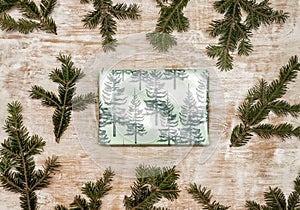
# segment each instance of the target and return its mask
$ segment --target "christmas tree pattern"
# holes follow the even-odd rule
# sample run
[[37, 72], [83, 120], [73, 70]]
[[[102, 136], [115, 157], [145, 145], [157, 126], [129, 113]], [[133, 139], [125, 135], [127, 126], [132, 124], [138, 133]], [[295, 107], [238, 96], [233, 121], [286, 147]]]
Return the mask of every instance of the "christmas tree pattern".
[[208, 116], [209, 102], [209, 98], [208, 93], [207, 91], [209, 86], [208, 81], [208, 73], [207, 71], [203, 71], [199, 80], [198, 81], [198, 85], [196, 89], [196, 91], [197, 99], [200, 105], [200, 110], [205, 110], [204, 115], [203, 117], [208, 121]]
[[167, 99], [161, 112], [161, 117], [162, 115], [161, 122], [161, 126], [164, 128], [160, 129], [159, 128], [160, 133], [159, 138], [159, 142], [167, 142], [169, 146], [170, 145], [172, 140], [175, 144], [177, 144], [178, 130], [177, 125], [178, 127], [178, 121], [176, 117], [177, 115], [173, 113], [174, 109], [174, 105], [171, 102], [168, 96], [167, 95]]
[[179, 79], [183, 80], [189, 77], [188, 76], [188, 75], [185, 70], [175, 70], [167, 69], [169, 70], [165, 70], [164, 75], [166, 80], [167, 79], [173, 80], [173, 89], [176, 90], [177, 83], [177, 79]]
[[121, 76], [121, 81], [124, 81], [125, 79], [125, 75], [127, 74], [131, 75], [129, 74], [132, 74], [133, 71], [131, 70], [115, 70], [115, 72], [114, 70], [115, 74], [120, 74]]
[[99, 143], [109, 145], [208, 145], [208, 130], [207, 126], [208, 118], [208, 72], [201, 70], [171, 70], [123, 70], [104, 70], [100, 71], [99, 93]]
[[134, 95], [129, 107], [127, 114], [128, 118], [127, 127], [127, 133], [124, 135], [133, 135], [134, 137], [134, 143], [137, 144], [138, 140], [137, 142], [138, 135], [142, 136], [147, 133], [145, 129], [143, 124], [142, 124], [144, 120], [143, 109], [141, 106], [141, 102], [138, 98], [136, 93], [134, 89]]
[[113, 70], [112, 72], [108, 74], [107, 79], [109, 80], [103, 85], [106, 87], [104, 87], [102, 96], [104, 101], [104, 103], [108, 108], [108, 109], [111, 114], [112, 128], [113, 137], [116, 137], [116, 129], [117, 124], [124, 124], [126, 121], [125, 112], [126, 110], [122, 105], [126, 104], [126, 97], [124, 94], [125, 88], [121, 86], [121, 79], [120, 74], [118, 74]]
[[104, 107], [102, 103], [102, 101], [100, 101], [99, 104], [99, 143], [102, 144], [106, 144], [110, 143], [110, 141], [109, 137], [108, 137], [105, 129], [102, 129], [107, 125], [113, 124], [112, 123], [112, 116], [108, 109], [109, 108]]
[[147, 81], [147, 80], [149, 77], [149, 71], [145, 70], [132, 70], [131, 73], [132, 73], [131, 76], [131, 82], [138, 82], [139, 88], [137, 89], [142, 90], [142, 82]]
[[203, 119], [203, 115], [200, 111], [199, 107], [198, 107], [195, 99], [190, 89], [189, 84], [186, 98], [184, 100], [184, 105], [181, 106], [181, 111], [179, 114], [180, 121], [181, 123], [184, 127], [180, 129], [180, 143], [185, 144], [198, 144], [205, 140], [204, 139], [202, 135], [201, 130], [199, 127], [200, 124], [204, 123]]
[[162, 80], [163, 75], [162, 71], [156, 70], [152, 70], [154, 71], [150, 71], [147, 85], [146, 90], [147, 97], [149, 98], [148, 100], [144, 100], [147, 106], [146, 110], [148, 114], [156, 116], [155, 117], [155, 124], [157, 127], [158, 123], [158, 117], [164, 104], [167, 93], [167, 90], [164, 89], [164, 83]]

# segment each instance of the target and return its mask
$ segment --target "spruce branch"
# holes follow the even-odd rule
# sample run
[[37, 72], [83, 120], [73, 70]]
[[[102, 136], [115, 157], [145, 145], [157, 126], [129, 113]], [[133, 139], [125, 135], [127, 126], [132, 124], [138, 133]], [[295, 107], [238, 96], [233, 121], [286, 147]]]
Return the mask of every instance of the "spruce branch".
[[300, 207], [300, 195], [298, 190], [300, 185], [298, 181], [299, 181], [300, 175], [298, 175], [298, 176], [294, 182], [294, 189], [290, 194], [286, 200], [286, 198], [282, 190], [278, 187], [274, 188], [269, 187], [269, 191], [265, 192], [264, 194], [264, 198], [267, 204], [263, 205], [262, 205], [254, 201], [246, 201], [245, 207], [249, 210], [262, 210], [283, 209], [281, 210], [290, 209], [299, 209]]
[[116, 44], [117, 46], [117, 41], [114, 37], [117, 31], [117, 23], [115, 19], [120, 20], [127, 20], [125, 19], [137, 20], [140, 16], [140, 10], [138, 4], [131, 4], [121, 3], [113, 4], [112, 0], [81, 0], [80, 3], [93, 3], [94, 9], [93, 11], [89, 11], [82, 20], [85, 28], [93, 29], [100, 25], [99, 30], [100, 28], [100, 33], [102, 37], [102, 44], [104, 52], [115, 50]]
[[137, 179], [131, 187], [131, 196], [124, 196], [124, 205], [127, 210], [132, 210], [155, 209], [163, 209], [154, 207], [154, 205], [158, 202], [163, 198], [165, 198], [168, 200], [173, 201], [177, 198], [180, 191], [176, 182], [179, 178], [178, 172], [175, 167], [169, 168], [164, 168], [145, 166], [141, 165], [136, 168], [136, 177]]
[[294, 190], [298, 192], [300, 195], [300, 174], [294, 181]]
[[249, 91], [243, 103], [239, 106], [238, 111], [239, 112], [238, 116], [242, 122], [241, 124], [234, 127], [231, 137], [231, 146], [237, 147], [245, 145], [251, 138], [254, 133], [263, 138], [270, 138], [274, 136], [279, 136], [283, 141], [294, 136], [300, 138], [300, 126], [296, 127], [291, 124], [286, 122], [275, 125], [261, 122], [267, 118], [270, 112], [272, 112], [278, 116], [285, 116], [290, 115], [293, 117], [298, 117], [300, 113], [300, 104], [292, 105], [281, 99], [286, 93], [288, 89], [288, 84], [295, 81], [297, 74], [300, 69], [300, 64], [296, 55], [289, 59], [288, 64], [280, 69], [279, 78], [274, 80], [269, 85], [265, 80], [261, 80], [253, 87]]
[[52, 120], [54, 125], [54, 129], [55, 139], [58, 144], [60, 139], [64, 132], [68, 128], [71, 118], [71, 111], [82, 111], [87, 108], [87, 105], [94, 102], [95, 96], [92, 92], [84, 95], [80, 95], [76, 96], [76, 83], [85, 75], [80, 69], [76, 68], [71, 60], [71, 56], [64, 55], [60, 54], [56, 59], [62, 63], [60, 69], [57, 68], [49, 74], [49, 78], [54, 82], [59, 84], [58, 91], [58, 95], [52, 92], [46, 90], [42, 87], [36, 85], [32, 86], [30, 93], [30, 98], [41, 100], [42, 105], [55, 108], [54, 115], [53, 113]]
[[0, 181], [3, 188], [9, 191], [20, 194], [20, 204], [23, 210], [24, 209], [32, 210], [37, 209], [37, 196], [35, 192], [37, 190], [49, 187], [52, 176], [57, 170], [60, 165], [57, 156], [49, 157], [45, 162], [43, 169], [36, 169], [34, 158], [35, 155], [41, 154], [46, 143], [42, 138], [36, 135], [30, 136], [28, 130], [23, 124], [22, 107], [20, 103], [16, 101], [8, 104], [8, 109], [9, 115], [5, 123], [4, 129], [8, 136], [1, 145], [0, 152]]
[[19, 0], [0, 0], [0, 13], [7, 11], [14, 7]]
[[189, 28], [189, 22], [188, 18], [184, 16], [183, 10], [188, 4], [189, 0], [173, 0], [169, 2], [168, 0], [156, 0], [157, 6], [160, 7], [159, 17], [156, 26], [155, 31], [147, 34], [146, 38], [155, 49], [161, 52], [166, 52], [170, 48], [178, 44], [175, 37], [170, 34], [175, 30], [179, 32], [186, 32]]
[[[87, 197], [87, 199], [82, 197], [83, 196], [77, 195], [75, 196], [73, 201], [70, 205], [70, 209], [74, 209], [95, 210], [101, 209], [102, 203], [102, 199], [112, 188], [111, 183], [113, 179], [114, 173], [110, 168], [109, 168], [104, 171], [103, 176], [95, 182], [87, 182], [81, 189], [82, 193]], [[57, 210], [67, 210], [68, 208], [62, 205], [58, 205], [54, 208]]]
[[40, 8], [42, 17], [49, 17], [50, 13], [51, 15], [57, 2], [57, 0], [41, 0]]
[[177, 45], [177, 42], [175, 37], [171, 34], [167, 33], [152, 32], [146, 34], [146, 39], [148, 40], [155, 50], [157, 50], [160, 52], [167, 52], [169, 48], [170, 48]]
[[57, 205], [55, 208], [55, 210], [68, 210], [68, 208], [62, 205]]
[[[288, 13], [284, 12], [281, 10], [278, 11], [273, 9], [270, 4], [269, 0], [264, 0], [258, 3], [256, 0], [221, 0], [214, 2], [214, 8], [219, 14], [224, 14], [224, 18], [212, 21], [209, 28], [210, 36], [215, 37], [219, 37], [219, 41], [216, 45], [208, 45], [207, 50], [208, 57], [217, 58], [217, 62], [216, 66], [222, 71], [233, 70], [233, 53], [237, 50], [238, 56], [246, 55], [247, 57], [253, 50], [253, 46], [250, 39], [253, 34], [253, 30], [257, 30], [262, 25], [268, 26], [273, 23], [280, 24], [285, 23], [288, 17]], [[244, 13], [246, 16], [242, 17]]]
[[[56, 25], [54, 21], [50, 16], [52, 13], [57, 2], [57, 0], [42, 0], [39, 6], [33, 1], [29, 0], [0, 0], [0, 26], [1, 30], [6, 31], [18, 31], [21, 33], [27, 34], [32, 32], [35, 30], [42, 30], [48, 33], [52, 33], [57, 34], [56, 29]], [[11, 16], [7, 12], [14, 7], [17, 8], [24, 18], [20, 18], [16, 20]]]
[[200, 186], [202, 185], [197, 186], [197, 184], [193, 183], [195, 184], [190, 184], [187, 190], [189, 194], [191, 194], [196, 201], [203, 206], [203, 209], [208, 210], [224, 210], [229, 208], [229, 207], [222, 205], [216, 201], [212, 201], [212, 197], [211, 190], [209, 190], [205, 187]]
[[27, 34], [32, 32], [38, 27], [38, 23], [34, 22], [36, 21], [27, 20], [23, 18], [21, 18], [17, 21], [8, 14], [6, 13], [1, 13], [0, 16], [0, 26], [1, 30], [10, 31], [18, 31], [21, 33]]

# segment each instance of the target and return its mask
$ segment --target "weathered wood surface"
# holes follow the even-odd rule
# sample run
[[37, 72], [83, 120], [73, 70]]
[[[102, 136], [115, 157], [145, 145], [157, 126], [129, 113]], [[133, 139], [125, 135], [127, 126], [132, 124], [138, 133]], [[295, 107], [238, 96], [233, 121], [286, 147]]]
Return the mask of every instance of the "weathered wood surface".
[[[37, 160], [41, 164], [46, 157], [54, 154], [59, 156], [62, 166], [59, 172], [55, 174], [52, 185], [48, 188], [38, 192], [40, 209], [52, 209], [57, 204], [70, 204], [75, 194], [80, 194], [80, 187], [86, 182], [100, 177], [105, 167], [111, 165], [118, 173], [113, 182], [114, 189], [104, 200], [104, 209], [122, 209], [123, 196], [129, 194], [134, 175], [133, 167], [141, 163], [164, 165], [168, 163], [176, 164], [181, 173], [180, 184], [181, 193], [179, 199], [172, 203], [165, 201], [161, 202], [161, 206], [168, 206], [172, 209], [201, 209], [184, 190], [190, 181], [205, 185], [213, 191], [215, 199], [235, 209], [244, 209], [245, 200], [250, 199], [263, 200], [263, 193], [270, 186], [280, 186], [287, 195], [291, 190], [292, 182], [300, 170], [300, 140], [292, 139], [285, 142], [275, 138], [268, 141], [256, 138], [244, 148], [229, 148], [229, 140], [231, 129], [238, 123], [235, 110], [244, 97], [248, 88], [252, 86], [257, 79], [262, 77], [271, 81], [278, 73], [279, 68], [293, 55], [299, 54], [300, 44], [300, 16], [299, 11], [300, 1], [291, 1], [277, 0], [271, 1], [275, 8], [289, 12], [291, 17], [282, 27], [277, 26], [263, 27], [253, 36], [254, 52], [248, 57], [236, 58], [234, 70], [230, 72], [218, 72], [214, 66], [216, 61], [207, 58], [204, 47], [216, 41], [208, 36], [207, 29], [211, 20], [217, 18], [218, 14], [212, 10], [213, 0], [196, 0], [191, 2], [185, 11], [191, 22], [190, 32], [176, 35], [181, 39], [178, 45], [168, 55], [155, 53], [142, 37], [154, 29], [158, 11], [153, 0], [144, 0], [129, 1], [139, 3], [143, 11], [141, 21], [123, 21], [118, 23], [118, 35], [120, 46], [117, 52], [110, 57], [102, 53], [100, 42], [101, 38], [96, 30], [91, 31], [83, 28], [81, 20], [90, 7], [86, 5], [81, 5], [78, 0], [59, 1], [53, 15], [58, 27], [58, 36], [41, 32], [36, 32], [28, 35], [0, 32], [0, 85], [1, 89], [0, 124], [2, 128], [7, 115], [6, 104], [14, 100], [20, 100], [24, 108], [24, 123], [32, 134], [38, 134], [48, 141], [44, 152]], [[82, 92], [96, 91], [97, 79], [96, 70], [92, 67], [112, 67], [120, 69], [129, 69], [164, 67], [200, 67], [207, 66], [213, 74], [212, 89], [213, 101], [210, 108], [212, 145], [206, 148], [185, 148], [176, 156], [176, 150], [162, 148], [109, 148], [111, 155], [106, 151], [93, 146], [97, 140], [96, 106], [90, 106], [86, 111], [74, 114], [72, 123], [59, 144], [54, 143], [51, 118], [53, 110], [42, 107], [39, 101], [29, 99], [28, 92], [33, 84], [41, 85], [54, 91], [56, 87], [48, 78], [49, 72], [59, 65], [55, 57], [60, 53], [71, 54], [76, 65], [84, 70], [87, 75], [82, 81], [78, 90]], [[0, 188], [0, 209], [20, 209], [17, 195], [7, 192]], [[286, 97], [291, 103], [300, 103], [299, 95], [300, 79], [295, 83], [290, 85], [290, 89]], [[6, 138], [5, 132], [0, 128], [0, 142]], [[288, 118], [287, 120], [299, 125], [298, 119]], [[128, 51], [128, 58], [117, 56], [121, 54], [125, 55], [124, 51]], [[131, 42], [137, 38], [137, 42]], [[274, 117], [274, 121], [280, 120]]]

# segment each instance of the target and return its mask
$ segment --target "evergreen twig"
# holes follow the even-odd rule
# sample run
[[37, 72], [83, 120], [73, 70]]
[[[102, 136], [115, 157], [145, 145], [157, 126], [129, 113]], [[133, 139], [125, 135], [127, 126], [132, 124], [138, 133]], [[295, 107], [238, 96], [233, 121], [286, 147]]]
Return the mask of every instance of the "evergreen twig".
[[87, 105], [94, 102], [95, 96], [92, 92], [84, 95], [80, 95], [76, 96], [76, 89], [75, 84], [85, 75], [80, 69], [76, 68], [71, 60], [71, 56], [68, 56], [60, 54], [56, 59], [61, 62], [61, 69], [55, 69], [49, 74], [49, 78], [54, 82], [59, 84], [58, 91], [58, 95], [52, 92], [46, 90], [42, 87], [36, 85], [31, 88], [30, 95], [31, 99], [39, 99], [42, 101], [42, 105], [55, 108], [55, 110], [52, 119], [54, 126], [55, 141], [59, 144], [61, 136], [68, 127], [71, 119], [71, 111], [81, 111], [85, 109]]
[[183, 10], [188, 4], [189, 0], [156, 0], [157, 6], [160, 7], [159, 17], [157, 21], [156, 27], [154, 32], [148, 33], [146, 36], [147, 39], [154, 48], [155, 49], [161, 52], [166, 52], [170, 48], [178, 44], [177, 43], [176, 39], [171, 33], [176, 30], [179, 32], [186, 32], [189, 28], [189, 22], [188, 18], [184, 16]]
[[299, 175], [294, 182], [294, 189], [290, 194], [287, 200], [282, 190], [278, 187], [274, 188], [269, 187], [269, 191], [264, 193], [264, 198], [267, 204], [263, 205], [262, 205], [254, 201], [246, 201], [245, 207], [249, 210], [265, 210], [271, 209], [269, 210], [276, 209], [288, 209], [290, 210], [295, 209], [295, 210], [300, 208], [300, 190], [299, 192], [300, 185], [299, 178], [300, 180], [300, 175]]
[[289, 115], [296, 117], [300, 115], [300, 104], [292, 105], [280, 99], [286, 94], [288, 88], [287, 86], [290, 82], [294, 82], [300, 67], [297, 56], [295, 56], [290, 58], [289, 63], [281, 68], [280, 71], [279, 78], [274, 80], [269, 84], [263, 79], [259, 81], [259, 83], [249, 90], [245, 100], [238, 108], [239, 115], [238, 115], [242, 122], [241, 124], [234, 127], [231, 137], [231, 146], [237, 147], [245, 145], [251, 139], [252, 133], [256, 133], [259, 136], [265, 138], [269, 138], [273, 136], [277, 136], [284, 140], [293, 136], [300, 138], [300, 127], [295, 127], [291, 124], [286, 122], [278, 125], [274, 125], [260, 122], [266, 119], [269, 113], [272, 112], [278, 116], [284, 116]]
[[211, 190], [209, 190], [205, 187], [200, 186], [202, 185], [197, 186], [194, 182], [194, 184], [190, 184], [189, 188], [187, 190], [189, 194], [191, 194], [196, 201], [203, 206], [203, 209], [210, 210], [225, 210], [229, 208], [228, 206], [225, 206], [216, 201], [212, 201], [212, 197]]
[[117, 44], [117, 40], [113, 37], [116, 33], [117, 29], [117, 23], [115, 19], [119, 20], [123, 20], [128, 19], [135, 20], [140, 17], [140, 10], [138, 4], [131, 4], [121, 3], [113, 4], [112, 0], [81, 0], [81, 3], [93, 3], [94, 10], [85, 15], [82, 20], [84, 23], [84, 27], [91, 29], [93, 29], [100, 25], [99, 29], [102, 36], [102, 45], [104, 51], [114, 51]]
[[[280, 10], [278, 11], [273, 9], [270, 5], [269, 0], [264, 0], [259, 3], [254, 0], [217, 0], [213, 6], [218, 13], [224, 14], [224, 19], [213, 20], [209, 29], [211, 37], [219, 37], [219, 42], [215, 45], [209, 45], [207, 48], [207, 52], [208, 56], [213, 58], [217, 57], [217, 67], [221, 70], [227, 71], [233, 69], [233, 58], [232, 54], [237, 50], [237, 54], [240, 56], [244, 55], [248, 56], [253, 50], [253, 46], [250, 39], [253, 35], [252, 31], [257, 29], [262, 25], [269, 25], [273, 23], [281, 24], [286, 22], [289, 14]], [[246, 17], [242, 17], [245, 12]]]
[[27, 129], [23, 124], [22, 107], [20, 102], [13, 102], [8, 105], [8, 109], [9, 115], [5, 123], [4, 131], [8, 134], [8, 138], [1, 144], [0, 155], [0, 181], [3, 188], [9, 191], [20, 194], [20, 202], [22, 209], [31, 210], [37, 209], [37, 196], [35, 192], [36, 190], [40, 190], [49, 186], [52, 176], [60, 165], [57, 156], [49, 157], [45, 162], [43, 169], [36, 169], [36, 165], [34, 160], [34, 156], [41, 154], [46, 143], [42, 138], [37, 135], [29, 136], [29, 133]]
[[[82, 193], [88, 198], [88, 200], [85, 198], [79, 195], [74, 196], [74, 200], [70, 205], [70, 209], [74, 209], [95, 210], [101, 209], [102, 204], [102, 200], [101, 200], [112, 188], [111, 183], [113, 179], [114, 173], [110, 168], [109, 168], [104, 171], [103, 176], [95, 182], [87, 182], [81, 189]], [[55, 210], [67, 210], [68, 208], [62, 205], [55, 206]]]
[[[295, 209], [295, 210], [300, 208], [300, 175], [294, 180], [294, 190], [290, 194], [287, 200], [282, 190], [278, 187], [274, 188], [269, 187], [269, 191], [264, 193], [264, 197], [267, 205], [262, 205], [254, 201], [247, 200], [245, 206], [247, 210], [277, 210], [281, 209], [284, 210], [288, 209], [290, 210]], [[208, 210], [225, 210], [230, 208], [229, 206], [225, 206], [216, 201], [212, 201], [212, 197], [211, 190], [208, 190], [206, 187], [198, 186], [194, 183], [189, 186], [187, 190], [189, 194], [191, 194], [196, 201], [203, 206], [203, 209]]]
[[[48, 33], [52, 33], [57, 34], [56, 25], [54, 21], [50, 16], [52, 13], [57, 2], [57, 0], [41, 0], [39, 8], [34, 1], [28, 0], [0, 0], [0, 26], [1, 30], [6, 31], [18, 31], [21, 33], [27, 34], [32, 32], [35, 30], [42, 30]], [[17, 8], [23, 17], [16, 20], [10, 15], [7, 12], [13, 8]]]
[[130, 196], [125, 196], [124, 201], [124, 205], [126, 210], [130, 210], [159, 209], [163, 210], [165, 208], [159, 208], [153, 206], [163, 198], [165, 198], [171, 201], [176, 200], [180, 191], [176, 182], [179, 178], [179, 174], [175, 167], [169, 168], [164, 168], [145, 166], [139, 166], [136, 170], [136, 175], [137, 179], [131, 188], [132, 191]]

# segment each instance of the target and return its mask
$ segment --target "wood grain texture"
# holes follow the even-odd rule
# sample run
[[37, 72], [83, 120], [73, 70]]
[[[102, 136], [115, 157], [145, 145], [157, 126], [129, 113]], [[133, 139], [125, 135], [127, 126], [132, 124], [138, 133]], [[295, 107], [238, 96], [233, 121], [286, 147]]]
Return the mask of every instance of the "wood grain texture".
[[[296, 55], [300, 56], [300, 1], [294, 0], [289, 1], [281, 0], [271, 1], [276, 9], [282, 9], [290, 13], [287, 23], [281, 26], [274, 25], [260, 28], [253, 36], [254, 52], [248, 57], [236, 57], [233, 72], [219, 72], [214, 66], [216, 62], [205, 55], [205, 46], [217, 41], [209, 37], [207, 29], [211, 20], [220, 17], [212, 8], [213, 0], [193, 0], [184, 11], [191, 22], [190, 31], [182, 34], [174, 33], [179, 39], [179, 45], [166, 54], [159, 54], [152, 50], [142, 37], [154, 29], [158, 11], [153, 0], [125, 1], [139, 3], [143, 11], [141, 20], [135, 21], [118, 21], [118, 37], [120, 45], [116, 53], [112, 53], [110, 57], [102, 52], [98, 30], [85, 30], [81, 21], [83, 15], [92, 7], [80, 4], [78, 0], [59, 1], [53, 15], [58, 27], [58, 35], [47, 34], [41, 31], [27, 35], [11, 32], [0, 32], [0, 126], [3, 127], [7, 115], [6, 104], [14, 100], [19, 100], [24, 108], [24, 123], [32, 134], [40, 134], [47, 142], [44, 153], [36, 159], [40, 165], [47, 157], [54, 154], [59, 156], [62, 166], [59, 172], [55, 174], [52, 185], [38, 193], [40, 209], [52, 209], [57, 204], [69, 204], [75, 195], [80, 193], [80, 188], [85, 182], [99, 178], [106, 166], [110, 165], [118, 172], [112, 184], [114, 188], [109, 195], [105, 197], [103, 209], [123, 209], [123, 197], [130, 194], [130, 186], [134, 179], [134, 167], [144, 162], [159, 165], [165, 165], [175, 152], [164, 148], [110, 148], [114, 153], [101, 159], [100, 149], [92, 148], [97, 140], [95, 136], [97, 132], [96, 105], [91, 105], [86, 111], [74, 114], [72, 123], [59, 144], [55, 144], [51, 118], [53, 110], [41, 106], [40, 101], [30, 100], [28, 92], [32, 85], [41, 85], [46, 88], [55, 91], [57, 87], [47, 78], [52, 69], [60, 66], [55, 57], [60, 53], [71, 54], [77, 67], [82, 68], [87, 75], [80, 84], [78, 90], [80, 92], [97, 91], [97, 79], [96, 70], [90, 68], [103, 66], [111, 68], [126, 69], [165, 67], [207, 67], [213, 74], [211, 94], [215, 96], [210, 108], [212, 136], [212, 145], [206, 148], [196, 147], [181, 151], [181, 156], [174, 159], [181, 174], [179, 184], [182, 191], [178, 200], [172, 203], [164, 200], [159, 204], [175, 209], [201, 209], [184, 190], [190, 181], [207, 186], [213, 191], [215, 199], [235, 209], [244, 209], [245, 199], [263, 201], [263, 193], [270, 186], [280, 186], [287, 195], [290, 191], [294, 180], [300, 170], [300, 139], [292, 139], [285, 142], [275, 138], [266, 141], [255, 137], [247, 146], [240, 148], [229, 148], [230, 130], [239, 122], [236, 116], [236, 109], [245, 96], [246, 92], [258, 78], [264, 77], [268, 82], [278, 75], [279, 68], [286, 63], [291, 56]], [[0, 188], [0, 209], [20, 209], [18, 196]], [[292, 103], [299, 103], [300, 77], [291, 86], [285, 98]], [[5, 132], [0, 128], [0, 143], [6, 138]], [[287, 118], [287, 120], [299, 125], [299, 119]], [[128, 57], [117, 57], [128, 52]], [[281, 119], [270, 116], [275, 122]]]

